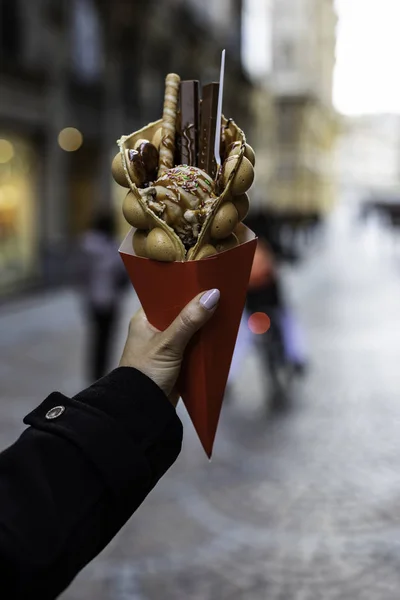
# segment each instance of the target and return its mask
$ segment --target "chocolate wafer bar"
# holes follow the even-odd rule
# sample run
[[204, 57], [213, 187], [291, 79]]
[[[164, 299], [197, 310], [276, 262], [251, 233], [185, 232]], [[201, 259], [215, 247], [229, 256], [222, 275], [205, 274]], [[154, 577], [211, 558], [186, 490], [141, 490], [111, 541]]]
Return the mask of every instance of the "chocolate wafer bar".
[[180, 90], [180, 164], [185, 164], [191, 166], [197, 166], [198, 146], [199, 110], [199, 82], [196, 80], [181, 81]]
[[212, 83], [203, 87], [202, 92], [201, 114], [200, 125], [199, 155], [198, 166], [214, 178], [216, 174], [216, 164], [214, 155], [214, 151], [218, 102], [219, 83]]

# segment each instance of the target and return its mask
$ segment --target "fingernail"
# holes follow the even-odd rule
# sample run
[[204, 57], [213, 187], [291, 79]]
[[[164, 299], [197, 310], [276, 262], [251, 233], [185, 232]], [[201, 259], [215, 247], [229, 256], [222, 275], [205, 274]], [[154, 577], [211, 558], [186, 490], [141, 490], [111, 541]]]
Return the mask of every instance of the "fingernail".
[[200, 304], [206, 309], [208, 310], [212, 310], [217, 304], [220, 298], [220, 291], [217, 289], [213, 289], [204, 293], [200, 300]]

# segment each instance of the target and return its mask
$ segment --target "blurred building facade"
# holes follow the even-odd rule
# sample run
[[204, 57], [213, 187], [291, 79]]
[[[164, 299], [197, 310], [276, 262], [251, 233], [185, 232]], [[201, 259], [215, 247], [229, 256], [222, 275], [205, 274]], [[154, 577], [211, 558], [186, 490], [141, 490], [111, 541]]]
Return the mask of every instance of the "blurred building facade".
[[270, 191], [270, 204], [278, 212], [323, 213], [330, 209], [335, 199], [333, 160], [334, 143], [337, 126], [332, 101], [333, 72], [335, 63], [336, 15], [333, 0], [273, 0], [273, 62], [271, 82], [275, 100], [276, 120], [277, 126], [274, 176]]
[[263, 209], [268, 203], [269, 191], [274, 168], [275, 124], [275, 117], [274, 100], [271, 88], [272, 56], [272, 42], [273, 18], [272, 9], [274, 0], [242, 0], [242, 61], [244, 69], [252, 84], [252, 88], [250, 102], [246, 109], [253, 116], [253, 128], [245, 128], [248, 141], [253, 147], [256, 153], [256, 160], [255, 181], [251, 190], [251, 199], [250, 210], [256, 212]]
[[[110, 173], [111, 160], [116, 151], [116, 139], [161, 116], [164, 80], [167, 71], [176, 71], [184, 78], [198, 78], [203, 83], [218, 79], [221, 48], [226, 48], [228, 58], [224, 108], [227, 116], [235, 118], [246, 131], [252, 130], [251, 110], [253, 83], [241, 64], [241, 32], [242, 0], [205, 0], [200, 3], [193, 0], [137, 0], [133, 2], [98, 0], [0, 0], [0, 296], [38, 284], [50, 285], [63, 282], [68, 274], [66, 266], [77, 235], [84, 229], [97, 208], [114, 204], [119, 215], [122, 190], [113, 183]], [[66, 152], [59, 146], [59, 134], [63, 129], [72, 127], [72, 136], [82, 136], [83, 143], [76, 145], [74, 139], [67, 140]]]
[[[34, 0], [28, 3], [17, 0], [0, 0], [0, 146], [13, 148], [8, 156], [0, 157], [0, 294], [43, 281], [52, 282], [63, 279], [68, 235], [73, 232], [91, 200], [98, 196], [93, 175], [99, 163], [104, 142], [104, 129], [101, 117], [104, 110], [104, 91], [101, 81], [104, 71], [104, 51], [100, 15], [94, 2]], [[61, 129], [71, 125], [84, 133], [84, 144], [78, 152], [65, 152], [59, 147], [58, 138]]]
[[221, 48], [228, 50], [223, 107], [225, 116], [234, 118], [245, 131], [257, 154], [256, 180], [252, 193], [252, 205], [284, 211], [324, 211], [332, 205], [332, 146], [335, 128], [331, 101], [336, 17], [331, 0], [163, 0], [113, 0], [29, 0], [0, 0], [0, 296], [35, 285], [63, 283], [68, 276], [68, 261], [77, 237], [86, 227], [97, 208], [114, 206], [120, 221], [120, 237], [127, 228], [119, 210], [125, 191], [113, 182], [109, 167], [116, 150], [116, 139], [161, 116], [165, 73], [177, 71], [183, 79], [197, 78], [203, 83], [218, 79]]

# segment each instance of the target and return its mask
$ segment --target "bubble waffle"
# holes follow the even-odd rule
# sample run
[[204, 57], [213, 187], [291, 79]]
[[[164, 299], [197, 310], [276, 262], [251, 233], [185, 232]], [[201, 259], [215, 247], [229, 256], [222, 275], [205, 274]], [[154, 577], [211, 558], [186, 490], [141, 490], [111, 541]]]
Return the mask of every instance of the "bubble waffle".
[[121, 137], [118, 143], [120, 151], [114, 159], [112, 169], [114, 179], [121, 185], [129, 189], [122, 206], [124, 217], [136, 230], [133, 237], [133, 248], [136, 255], [160, 261], [176, 261], [199, 260], [230, 249], [240, 244], [236, 235], [238, 226], [245, 217], [249, 207], [249, 200], [246, 191], [251, 187], [254, 177], [254, 152], [246, 142], [245, 135], [233, 121], [222, 117], [221, 154], [224, 162], [215, 177], [194, 164], [188, 165], [174, 165], [174, 123], [176, 128], [179, 87], [178, 75], [169, 74], [166, 79], [166, 92], [164, 104], [163, 118], [130, 135]]

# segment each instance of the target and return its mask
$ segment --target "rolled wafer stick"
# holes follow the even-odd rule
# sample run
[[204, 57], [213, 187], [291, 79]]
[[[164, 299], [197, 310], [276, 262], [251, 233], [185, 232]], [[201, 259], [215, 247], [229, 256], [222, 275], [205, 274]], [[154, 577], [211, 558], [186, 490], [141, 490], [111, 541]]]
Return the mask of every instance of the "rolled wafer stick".
[[176, 74], [172, 73], [167, 75], [165, 82], [165, 89], [163, 113], [162, 124], [162, 139], [159, 151], [159, 165], [158, 176], [160, 176], [169, 169], [173, 168], [174, 164], [175, 138], [176, 127], [177, 107], [180, 85], [180, 77]]

